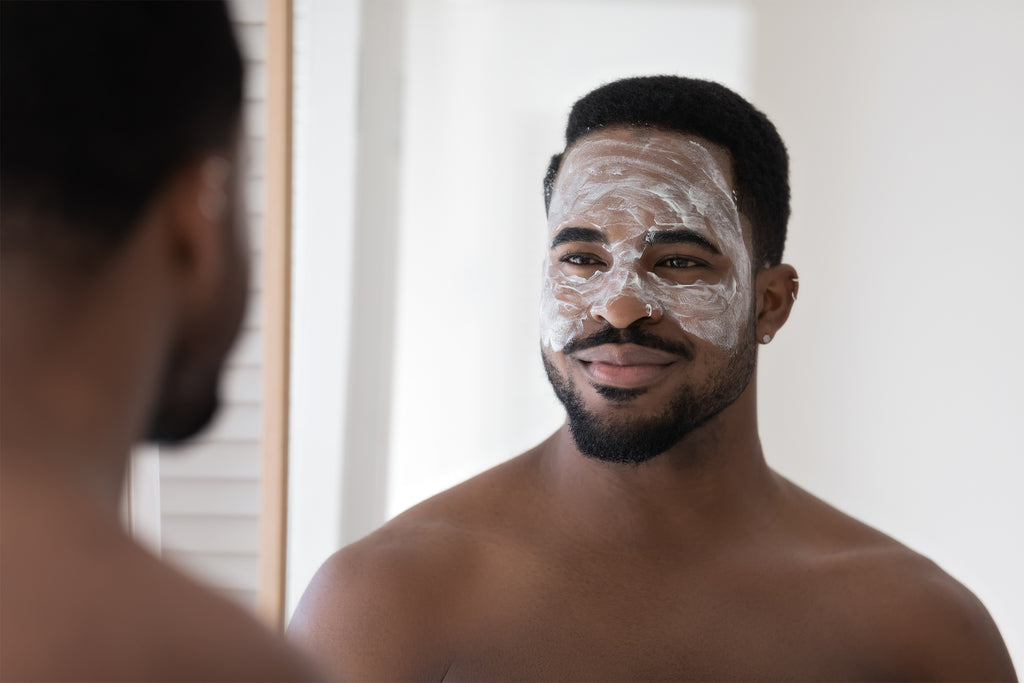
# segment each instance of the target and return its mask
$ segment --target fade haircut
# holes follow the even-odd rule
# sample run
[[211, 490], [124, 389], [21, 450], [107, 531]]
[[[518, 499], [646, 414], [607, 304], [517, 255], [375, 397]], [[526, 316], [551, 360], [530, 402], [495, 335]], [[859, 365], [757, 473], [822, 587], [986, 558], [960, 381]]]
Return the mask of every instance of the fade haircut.
[[242, 104], [243, 64], [224, 2], [142, 1], [100, 2], [39, 2], [2, 0], [0, 6], [0, 209], [4, 254], [28, 251], [41, 257], [102, 258], [126, 238], [160, 188], [179, 170], [209, 153], [230, 148], [238, 128]]
[[622, 79], [600, 87], [581, 98], [573, 106], [568, 119], [565, 151], [553, 156], [544, 179], [545, 209], [549, 209], [554, 184], [563, 156], [577, 140], [591, 132], [611, 126], [623, 125], [641, 128], [655, 128], [698, 136], [726, 148], [731, 157], [740, 211], [749, 218], [753, 226], [755, 268], [781, 263], [790, 211], [787, 152], [778, 132], [766, 116], [737, 94], [721, 85], [710, 81], [665, 75]]

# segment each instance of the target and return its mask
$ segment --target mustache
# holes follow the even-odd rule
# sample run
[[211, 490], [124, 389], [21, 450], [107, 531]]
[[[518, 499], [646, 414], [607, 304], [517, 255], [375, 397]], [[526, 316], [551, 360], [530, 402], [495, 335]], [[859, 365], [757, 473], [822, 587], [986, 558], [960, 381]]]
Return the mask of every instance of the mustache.
[[652, 334], [638, 325], [632, 325], [626, 328], [618, 328], [606, 323], [601, 329], [590, 335], [575, 338], [568, 342], [563, 349], [564, 354], [569, 355], [590, 348], [606, 344], [632, 344], [663, 351], [680, 356], [688, 360], [692, 360], [692, 353], [689, 347], [682, 343], [667, 340]]

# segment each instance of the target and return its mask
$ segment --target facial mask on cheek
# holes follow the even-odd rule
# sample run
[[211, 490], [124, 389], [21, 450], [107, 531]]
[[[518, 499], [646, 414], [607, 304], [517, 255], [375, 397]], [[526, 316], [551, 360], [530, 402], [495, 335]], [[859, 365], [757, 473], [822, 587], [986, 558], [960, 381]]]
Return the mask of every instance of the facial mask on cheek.
[[[566, 273], [560, 262], [549, 260], [545, 274], [541, 305], [542, 343], [557, 352], [583, 333], [585, 320], [602, 313], [620, 297], [631, 297], [644, 306], [648, 315], [659, 313], [663, 319], [677, 323], [684, 331], [726, 349], [734, 348], [751, 303], [750, 257], [743, 239], [739, 215], [725, 179], [710, 152], [695, 142], [669, 134], [655, 134], [649, 140], [632, 141], [600, 139], [581, 143], [568, 153], [558, 177], [549, 215], [551, 234], [566, 226], [593, 227], [608, 235], [607, 226], [615, 225], [620, 240], [609, 245], [596, 245], [609, 267], [586, 278]], [[645, 269], [641, 251], [649, 234], [683, 227], [691, 229], [716, 244], [733, 265], [718, 283], [677, 284]]]

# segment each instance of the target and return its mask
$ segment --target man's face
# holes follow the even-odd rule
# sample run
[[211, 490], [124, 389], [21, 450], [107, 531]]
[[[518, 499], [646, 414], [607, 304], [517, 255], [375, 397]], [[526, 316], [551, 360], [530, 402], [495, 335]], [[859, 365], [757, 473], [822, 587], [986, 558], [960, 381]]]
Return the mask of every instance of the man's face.
[[183, 331], [173, 347], [147, 437], [151, 441], [163, 443], [178, 443], [192, 437], [205, 429], [217, 412], [220, 403], [219, 386], [224, 362], [241, 325], [247, 298], [249, 272], [243, 194], [245, 160], [237, 151], [226, 165], [223, 159], [211, 158], [203, 172], [209, 176], [209, 216], [219, 232], [220, 246], [217, 253], [222, 257], [221, 279], [216, 292], [196, 309], [182, 325]]
[[604, 460], [639, 463], [663, 452], [732, 403], [748, 385], [756, 358], [750, 232], [734, 203], [729, 155], [717, 145], [693, 136], [659, 130], [616, 127], [589, 134], [576, 143], [565, 156], [554, 185], [549, 214], [550, 250], [542, 297], [541, 330], [545, 368], [559, 398], [567, 408], [571, 432], [582, 453]]

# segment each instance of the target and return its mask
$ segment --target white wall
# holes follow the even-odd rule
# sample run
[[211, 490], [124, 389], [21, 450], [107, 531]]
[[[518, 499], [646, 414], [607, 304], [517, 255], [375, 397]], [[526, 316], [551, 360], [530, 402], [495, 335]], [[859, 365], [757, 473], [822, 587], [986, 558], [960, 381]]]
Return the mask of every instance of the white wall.
[[[1024, 561], [1020, 488], [1024, 442], [1016, 423], [1024, 412], [1024, 358], [1013, 348], [1022, 330], [1014, 276], [1024, 240], [1014, 198], [1022, 183], [1024, 99], [1024, 4], [1010, 1], [738, 0], [734, 2], [533, 0], [412, 0], [392, 34], [404, 50], [400, 178], [392, 190], [399, 209], [398, 240], [392, 247], [354, 255], [394, 275], [394, 342], [387, 456], [387, 501], [381, 519], [533, 445], [560, 424], [561, 412], [545, 382], [538, 357], [537, 307], [545, 225], [539, 184], [550, 154], [559, 149], [564, 119], [573, 100], [601, 82], [628, 75], [668, 71], [720, 80], [751, 99], [776, 122], [791, 152], [794, 212], [787, 258], [802, 274], [802, 295], [790, 323], [761, 355], [761, 431], [770, 463], [806, 488], [934, 558], [976, 592], [992, 611], [1019, 665], [1024, 659], [1024, 597], [1016, 576]], [[366, 457], [349, 444], [345, 459]]]

